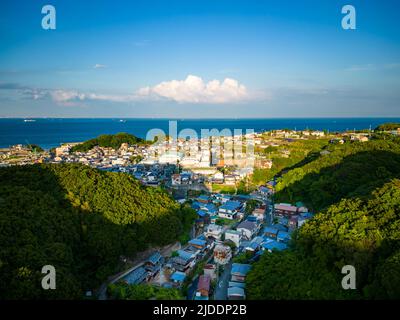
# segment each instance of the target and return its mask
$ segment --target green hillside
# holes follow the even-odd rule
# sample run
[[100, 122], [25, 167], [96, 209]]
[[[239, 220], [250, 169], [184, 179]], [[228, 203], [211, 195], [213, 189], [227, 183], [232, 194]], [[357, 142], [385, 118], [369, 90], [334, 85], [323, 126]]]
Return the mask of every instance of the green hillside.
[[73, 147], [72, 150], [74, 152], [80, 151], [81, 152], [85, 152], [91, 149], [96, 146], [105, 147], [109, 147], [115, 149], [119, 149], [122, 143], [134, 144], [138, 144], [145, 143], [144, 140], [133, 135], [126, 133], [118, 133], [113, 135], [101, 135], [96, 138], [86, 141]]
[[[188, 230], [194, 217], [193, 210], [186, 208], [182, 208], [160, 189], [142, 187], [138, 181], [126, 174], [103, 172], [86, 166], [66, 164], [64, 165], [38, 165], [4, 168], [0, 169], [0, 243], [0, 298], [5, 299], [36, 298], [80, 298], [85, 290], [91, 290], [98, 286], [104, 279], [118, 271], [120, 256], [134, 256], [136, 252], [145, 249], [151, 245], [163, 245], [173, 242]], [[48, 264], [54, 265], [57, 272], [57, 290], [41, 290], [41, 267]]]
[[[400, 144], [398, 138], [386, 138], [386, 140], [376, 139], [369, 142], [329, 146], [330, 153], [304, 163], [297, 168], [291, 170], [282, 176], [277, 187], [277, 199], [284, 201], [302, 201], [314, 209], [318, 214], [295, 233], [289, 250], [270, 254], [264, 254], [254, 266], [247, 278], [247, 294], [250, 299], [400, 299], [400, 179]], [[341, 286], [342, 275], [341, 268], [345, 265], [352, 265], [356, 268], [357, 290], [344, 290]]]

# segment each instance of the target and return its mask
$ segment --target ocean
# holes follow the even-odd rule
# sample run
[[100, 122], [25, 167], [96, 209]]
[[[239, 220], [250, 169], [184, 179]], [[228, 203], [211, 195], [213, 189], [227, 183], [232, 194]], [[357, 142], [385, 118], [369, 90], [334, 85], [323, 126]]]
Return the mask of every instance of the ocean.
[[0, 120], [0, 147], [2, 148], [17, 144], [36, 144], [46, 149], [58, 146], [62, 143], [71, 142], [81, 142], [96, 137], [101, 134], [114, 134], [120, 132], [128, 132], [144, 139], [149, 130], [157, 128], [168, 134], [169, 121], [177, 121], [177, 129], [178, 133], [183, 129], [193, 129], [200, 137], [201, 129], [230, 129], [233, 133], [233, 129], [242, 129], [244, 133], [246, 129], [252, 129], [256, 132], [267, 130], [284, 128], [301, 130], [305, 129], [337, 131], [355, 130], [373, 128], [378, 125], [387, 122], [400, 122], [400, 118], [287, 118], [253, 119], [135, 119], [131, 118], [127, 119], [96, 118], [92, 119], [64, 118], [36, 118], [35, 121], [27, 122], [23, 119], [4, 118]]

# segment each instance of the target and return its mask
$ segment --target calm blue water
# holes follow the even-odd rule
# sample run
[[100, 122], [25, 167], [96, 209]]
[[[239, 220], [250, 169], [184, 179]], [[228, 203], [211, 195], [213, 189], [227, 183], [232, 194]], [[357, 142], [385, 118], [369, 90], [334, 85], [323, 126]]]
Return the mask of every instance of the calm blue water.
[[[112, 134], [120, 132], [128, 132], [144, 139], [148, 131], [154, 128], [160, 128], [168, 134], [169, 119], [125, 119], [126, 122], [121, 122], [117, 119], [46, 119], [40, 118], [33, 122], [25, 122], [21, 119], [0, 119], [0, 147], [8, 147], [15, 144], [37, 144], [47, 149], [57, 146], [64, 142], [81, 142], [95, 137], [101, 134]], [[276, 119], [194, 119], [178, 120], [178, 131], [188, 128], [195, 130], [200, 135], [200, 129], [211, 129], [215, 128], [219, 130], [226, 128], [231, 130], [236, 129], [253, 129], [257, 131], [287, 128], [301, 130], [307, 128], [317, 130], [343, 131], [355, 129], [367, 129], [371, 126], [373, 128], [382, 123], [389, 122], [400, 122], [400, 118], [286, 118]]]

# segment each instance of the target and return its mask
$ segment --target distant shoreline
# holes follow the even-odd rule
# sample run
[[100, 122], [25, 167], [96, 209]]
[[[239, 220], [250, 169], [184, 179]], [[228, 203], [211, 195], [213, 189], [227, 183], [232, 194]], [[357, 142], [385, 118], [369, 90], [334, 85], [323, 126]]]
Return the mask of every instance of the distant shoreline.
[[[169, 121], [177, 121], [178, 134], [182, 129], [193, 129], [200, 137], [202, 129], [215, 129], [219, 130], [228, 129], [232, 131], [236, 129], [241, 130], [252, 129], [256, 132], [284, 129], [299, 130], [328, 130], [332, 132], [341, 132], [353, 130], [373, 129], [380, 124], [388, 122], [400, 122], [400, 117], [382, 117], [376, 118], [368, 117], [352, 118], [348, 117], [336, 118], [239, 118], [209, 118], [197, 119], [193, 118], [187, 119], [163, 118], [58, 118], [36, 118], [28, 117], [24, 118], [0, 118], [0, 148], [7, 147], [18, 144], [36, 144], [47, 150], [57, 146], [66, 141], [85, 141], [96, 137], [102, 134], [115, 134], [119, 132], [124, 132], [132, 134], [140, 138], [145, 138], [150, 129], [162, 129], [167, 135], [169, 130]], [[36, 119], [25, 123], [24, 119]]]

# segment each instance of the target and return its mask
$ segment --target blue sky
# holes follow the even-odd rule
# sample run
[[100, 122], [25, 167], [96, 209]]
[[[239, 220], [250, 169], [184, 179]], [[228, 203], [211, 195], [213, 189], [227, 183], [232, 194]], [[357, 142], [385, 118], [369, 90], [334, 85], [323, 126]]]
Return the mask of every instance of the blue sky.
[[[0, 1], [0, 117], [7, 117], [225, 117], [323, 117], [400, 116], [400, 23], [399, 19], [400, 5], [397, 1], [364, 0], [360, 1], [311, 0], [303, 1], [221, 1], [99, 1], [42, 1]], [[343, 30], [341, 26], [341, 9], [347, 3], [356, 8], [357, 30]], [[52, 4], [56, 9], [56, 30], [43, 30], [41, 9], [44, 4]]]

